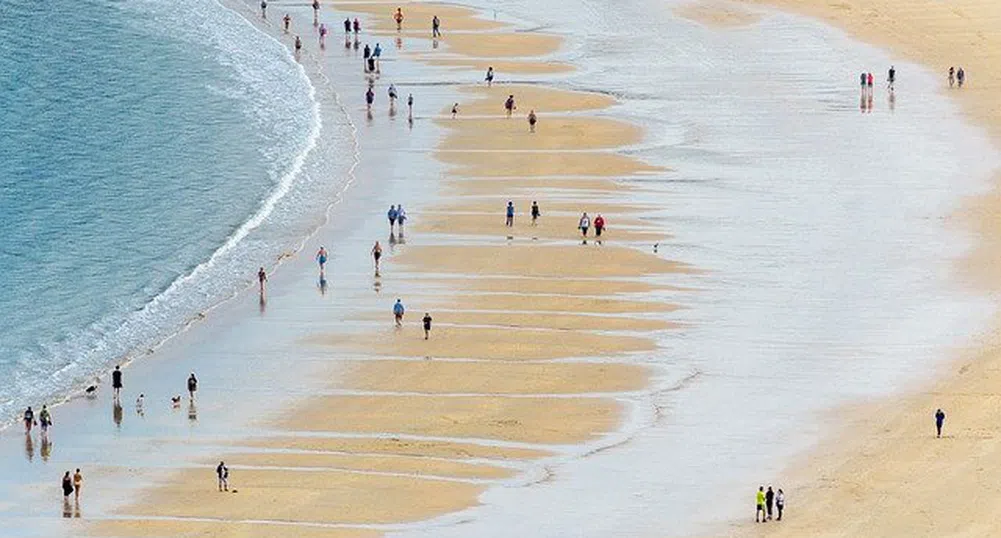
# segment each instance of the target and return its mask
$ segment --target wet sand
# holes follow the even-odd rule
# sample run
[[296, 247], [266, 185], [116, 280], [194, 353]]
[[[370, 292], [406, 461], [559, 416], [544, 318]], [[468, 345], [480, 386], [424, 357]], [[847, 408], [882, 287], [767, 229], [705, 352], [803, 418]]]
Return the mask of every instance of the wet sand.
[[[754, 536], [995, 536], [1001, 532], [996, 486], [1001, 477], [996, 463], [1001, 447], [997, 418], [1001, 412], [996, 386], [1001, 385], [1001, 333], [995, 329], [981, 336], [925, 386], [911, 394], [848, 407], [827, 418], [837, 426], [830, 439], [795, 464], [783, 483], [789, 499], [788, 517], [779, 525], [748, 525], [734, 534]], [[1000, 4], [968, 0], [946, 2], [893, 0], [821, 2], [817, 1], [769, 0], [763, 2], [830, 22], [861, 39], [887, 48], [941, 74], [942, 89], [961, 104], [971, 121], [984, 126], [997, 140], [1001, 135], [1001, 61]], [[1001, 281], [997, 260], [1001, 253], [1000, 198], [996, 181], [990, 193], [969, 203], [954, 219], [957, 226], [968, 226], [978, 232], [978, 242], [966, 262], [956, 268], [956, 276], [984, 294], [996, 292]], [[950, 89], [946, 80], [949, 66], [963, 67], [967, 72], [967, 87]], [[936, 440], [933, 415], [938, 407], [947, 413], [944, 438]], [[898, 93], [906, 92], [906, 73], [898, 73]], [[746, 495], [750, 521], [753, 489], [749, 484]], [[875, 75], [884, 81], [885, 68]], [[994, 327], [1001, 326], [995, 314]]]
[[[262, 529], [229, 523], [254, 519], [280, 536], [291, 527], [307, 536], [369, 536], [380, 531], [367, 525], [407, 523], [436, 517], [474, 506], [485, 489], [508, 480], [529, 480], [541, 471], [536, 462], [557, 456], [558, 447], [601, 441], [617, 431], [633, 410], [621, 396], [645, 389], [657, 371], [642, 362], [656, 348], [655, 333], [675, 327], [669, 318], [680, 306], [649, 293], [670, 290], [670, 280], [695, 269], [653, 253], [650, 245], [668, 236], [642, 219], [652, 208], [630, 203], [638, 189], [619, 185], [616, 180], [658, 169], [617, 152], [643, 139], [640, 127], [601, 115], [616, 103], [609, 96], [524, 85], [458, 87], [462, 103], [459, 118], [434, 120], [445, 133], [434, 154], [445, 167], [438, 204], [425, 208], [407, 207], [412, 215], [428, 215], [407, 228], [408, 245], [399, 245], [383, 260], [382, 275], [392, 296], [401, 296], [409, 308], [403, 329], [394, 329], [391, 316], [358, 305], [357, 326], [318, 328], [300, 340], [303, 351], [329, 358], [330, 394], [316, 394], [294, 408], [263, 419], [258, 426], [272, 436], [230, 440], [234, 449], [220, 455], [231, 467], [236, 494], [218, 494], [209, 457], [202, 468], [175, 473], [121, 513], [129, 517], [171, 517], [172, 521], [156, 521], [146, 534], [136, 521], [106, 521], [92, 528], [96, 534], [252, 536]], [[558, 50], [559, 37], [515, 29], [452, 4], [406, 4], [403, 36], [429, 38], [431, 15], [442, 17], [443, 47], [407, 59], [479, 70], [485, 57], [502, 58], [497, 68], [534, 74], [563, 71], [538, 58]], [[529, 227], [527, 198], [521, 193], [517, 227], [508, 230], [503, 223], [504, 200], [520, 192], [538, 191], [543, 220]], [[342, 4], [337, 10], [380, 15], [374, 26], [377, 35], [396, 34], [389, 4]], [[603, 214], [610, 224], [602, 242], [584, 241], [575, 225], [582, 211]], [[504, 118], [503, 97], [515, 92], [519, 107], [514, 118]], [[430, 339], [425, 341], [419, 319], [428, 310], [435, 320]], [[525, 116], [531, 107], [541, 115], [538, 132], [530, 134]], [[495, 236], [498, 241], [482, 242], [479, 236]]]

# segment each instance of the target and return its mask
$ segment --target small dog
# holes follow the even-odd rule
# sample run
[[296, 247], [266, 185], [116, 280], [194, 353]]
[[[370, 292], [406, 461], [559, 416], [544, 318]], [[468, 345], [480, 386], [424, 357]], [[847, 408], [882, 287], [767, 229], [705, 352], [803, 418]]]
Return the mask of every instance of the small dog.
[[98, 388], [96, 385], [90, 385], [92, 386], [88, 386], [85, 390], [85, 393], [88, 398], [93, 398], [97, 396], [97, 392]]
[[178, 395], [173, 397], [170, 400], [173, 408], [179, 408], [180, 406], [181, 401], [181, 397], [182, 396]]

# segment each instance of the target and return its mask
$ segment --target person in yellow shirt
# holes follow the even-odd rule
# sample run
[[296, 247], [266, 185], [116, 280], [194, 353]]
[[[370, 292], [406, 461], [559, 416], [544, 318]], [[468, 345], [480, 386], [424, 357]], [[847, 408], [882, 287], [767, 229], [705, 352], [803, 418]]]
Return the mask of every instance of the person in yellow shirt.
[[766, 522], [765, 503], [765, 497], [764, 487], [760, 486], [756, 494], [756, 517], [755, 521], [759, 523], [759, 515], [760, 517], [760, 522]]

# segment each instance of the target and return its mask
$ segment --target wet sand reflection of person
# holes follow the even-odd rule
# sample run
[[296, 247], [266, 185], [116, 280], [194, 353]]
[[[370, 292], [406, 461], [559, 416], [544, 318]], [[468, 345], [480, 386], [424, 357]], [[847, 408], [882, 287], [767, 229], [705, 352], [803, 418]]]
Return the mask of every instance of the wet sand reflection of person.
[[25, 455], [29, 462], [33, 461], [34, 453], [34, 446], [32, 437], [28, 433], [25, 436]]
[[197, 409], [194, 401], [189, 399], [188, 416], [189, 420], [193, 422], [197, 420]]
[[43, 460], [43, 461], [47, 462], [51, 457], [52, 445], [51, 441], [46, 437], [41, 438], [40, 454]]
[[327, 290], [328, 284], [327, 280], [321, 272], [318, 283], [318, 287], [321, 294], [321, 296], [325, 296]]
[[123, 409], [119, 401], [115, 400], [113, 404], [113, 420], [116, 426], [116, 427], [120, 428], [122, 423], [123, 417]]

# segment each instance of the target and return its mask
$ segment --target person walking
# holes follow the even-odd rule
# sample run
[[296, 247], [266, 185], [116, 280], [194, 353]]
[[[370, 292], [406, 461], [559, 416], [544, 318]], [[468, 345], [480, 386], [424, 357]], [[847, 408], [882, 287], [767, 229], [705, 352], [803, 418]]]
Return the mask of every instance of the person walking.
[[759, 523], [759, 515], [760, 517], [760, 522], [765, 522], [765, 498], [764, 487], [761, 485], [756, 493], [756, 512], [755, 521]]
[[391, 233], [394, 231], [394, 227], [396, 223], [398, 216], [398, 212], [395, 206], [392, 204], [387, 212], [387, 217], [390, 223]]
[[401, 7], [398, 7], [394, 15], [394, 19], [397, 25], [397, 30], [398, 32], [402, 30], [402, 24], [404, 20], [404, 16]]
[[320, 8], [320, 4], [319, 0], [313, 0], [312, 5], [312, 6], [314, 13], [314, 23], [319, 20], [318, 19], [318, 15]]
[[578, 226], [582, 234], [582, 237], [586, 238], [590, 227], [590, 219], [585, 211], [579, 221], [579, 225]]
[[454, 103], [452, 108], [451, 110], [451, 114], [452, 120], [456, 118], [459, 111], [459, 103]]
[[228, 468], [223, 461], [220, 461], [216, 469], [217, 478], [219, 491], [228, 491], [228, 477], [229, 473]]
[[43, 436], [47, 435], [48, 429], [53, 424], [51, 416], [47, 406], [43, 404], [43, 406], [39, 414], [39, 419], [41, 430]]
[[325, 263], [327, 262], [328, 254], [324, 247], [320, 246], [315, 256], [315, 259], [318, 263], [321, 273], [323, 273], [325, 268]]
[[301, 51], [302, 47], [302, 42], [300, 36], [297, 35], [295, 38], [294, 47], [297, 54]]
[[412, 93], [408, 95], [407, 103], [408, 107], [408, 118], [412, 119], [413, 115], [413, 107], [414, 101]]
[[942, 409], [938, 408], [935, 414], [936, 434], [936, 438], [941, 438], [942, 429], [944, 424], [945, 414]]
[[81, 470], [77, 468], [73, 476], [73, 486], [75, 497], [75, 499], [78, 503], [82, 488], [82, 479], [83, 481]]
[[948, 71], [948, 80], [950, 88], [954, 87], [955, 79], [955, 68], [951, 66]]
[[514, 216], [515, 214], [515, 209], [512, 201], [508, 201], [506, 208], [506, 216], [505, 225], [508, 227], [513, 227]]
[[867, 89], [868, 95], [870, 98], [873, 96], [874, 76], [870, 71], [867, 75]]
[[960, 66], [957, 70], [956, 74], [957, 80], [957, 84], [958, 88], [962, 88], [964, 84], [965, 80], [965, 70]]
[[267, 2], [266, 0], [262, 0], [260, 3], [261, 14], [262, 18], [266, 18], [266, 10], [268, 6]]
[[775, 500], [777, 512], [777, 522], [782, 520], [785, 503], [785, 497], [782, 489], [779, 488], [775, 497]]
[[319, 29], [319, 44], [321, 48], [325, 48], [325, 39], [328, 33], [328, 29], [324, 23], [321, 23]]
[[397, 204], [397, 216], [398, 228], [401, 235], [402, 235], [404, 230], [404, 226], [407, 216], [402, 204]]
[[259, 288], [259, 293], [263, 299], [265, 292], [265, 286], [268, 279], [264, 268], [260, 267], [258, 272]]
[[374, 261], [376, 276], [379, 273], [380, 259], [382, 255], [382, 248], [379, 242], [380, 241], [376, 241], [371, 251]]
[[119, 366], [116, 365], [115, 369], [112, 373], [112, 377], [113, 397], [116, 402], [120, 399], [120, 393], [123, 386], [123, 374]]
[[187, 389], [189, 393], [189, 400], [193, 402], [195, 398], [195, 394], [197, 390], [198, 381], [193, 371], [187, 380]]
[[425, 336], [425, 340], [428, 340], [431, 329], [432, 318], [429, 313], [426, 312], [424, 317], [422, 319], [424, 332]]
[[772, 519], [774, 499], [774, 492], [771, 486], [769, 486], [765, 495], [765, 499], [767, 515], [767, 519], [770, 520]]
[[866, 73], [862, 72], [860, 76], [860, 87], [862, 96], [865, 97], [866, 95], [866, 79], [867, 81]]
[[360, 33], [361, 27], [359, 19], [355, 17], [352, 24], [353, 28], [353, 32], [356, 36]]
[[601, 214], [598, 214], [594, 221], [595, 234], [597, 238], [601, 237], [603, 229], [605, 228], [605, 221]]
[[399, 297], [393, 307], [395, 322], [397, 328], [402, 327], [402, 323], [405, 312], [405, 308], [400, 298]]
[[437, 15], [434, 15], [432, 21], [432, 30], [433, 38], [437, 38], [441, 37], [440, 26], [440, 20]]
[[[370, 86], [366, 92], [365, 97], [368, 111], [371, 112], [372, 106], [374, 102], [375, 95], [373, 90]], [[371, 58], [370, 60], [370, 66], [371, 64]]]
[[494, 70], [492, 66], [488, 66], [488, 69], [486, 73], [485, 80], [487, 82], [488, 86], [492, 86], [492, 84], [494, 77]]
[[888, 71], [888, 88], [891, 92], [894, 90], [895, 76], [896, 73], [895, 68], [892, 64]]
[[70, 471], [66, 471], [62, 479], [62, 489], [64, 496], [64, 500], [68, 501], [68, 497], [74, 492], [74, 488], [72, 478], [70, 474]]
[[283, 22], [284, 30], [287, 34], [290, 28], [291, 19], [290, 14], [286, 13], [283, 18]]
[[539, 206], [535, 200], [532, 204], [531, 211], [532, 225], [535, 226], [537, 220], [541, 215]]
[[35, 423], [35, 419], [34, 412], [29, 405], [23, 414], [23, 420], [25, 427], [25, 433], [30, 434], [31, 430]]
[[348, 18], [346, 18], [343, 23], [345, 34], [347, 35], [351, 33], [351, 20]]
[[513, 95], [509, 95], [504, 104], [504, 109], [505, 107], [507, 117], [510, 118], [512, 115], [514, 110], [516, 110], [515, 100]]
[[530, 132], [534, 134], [535, 130], [537, 121], [537, 117], [533, 108], [530, 112], [528, 116], [528, 121], [530, 128]]

